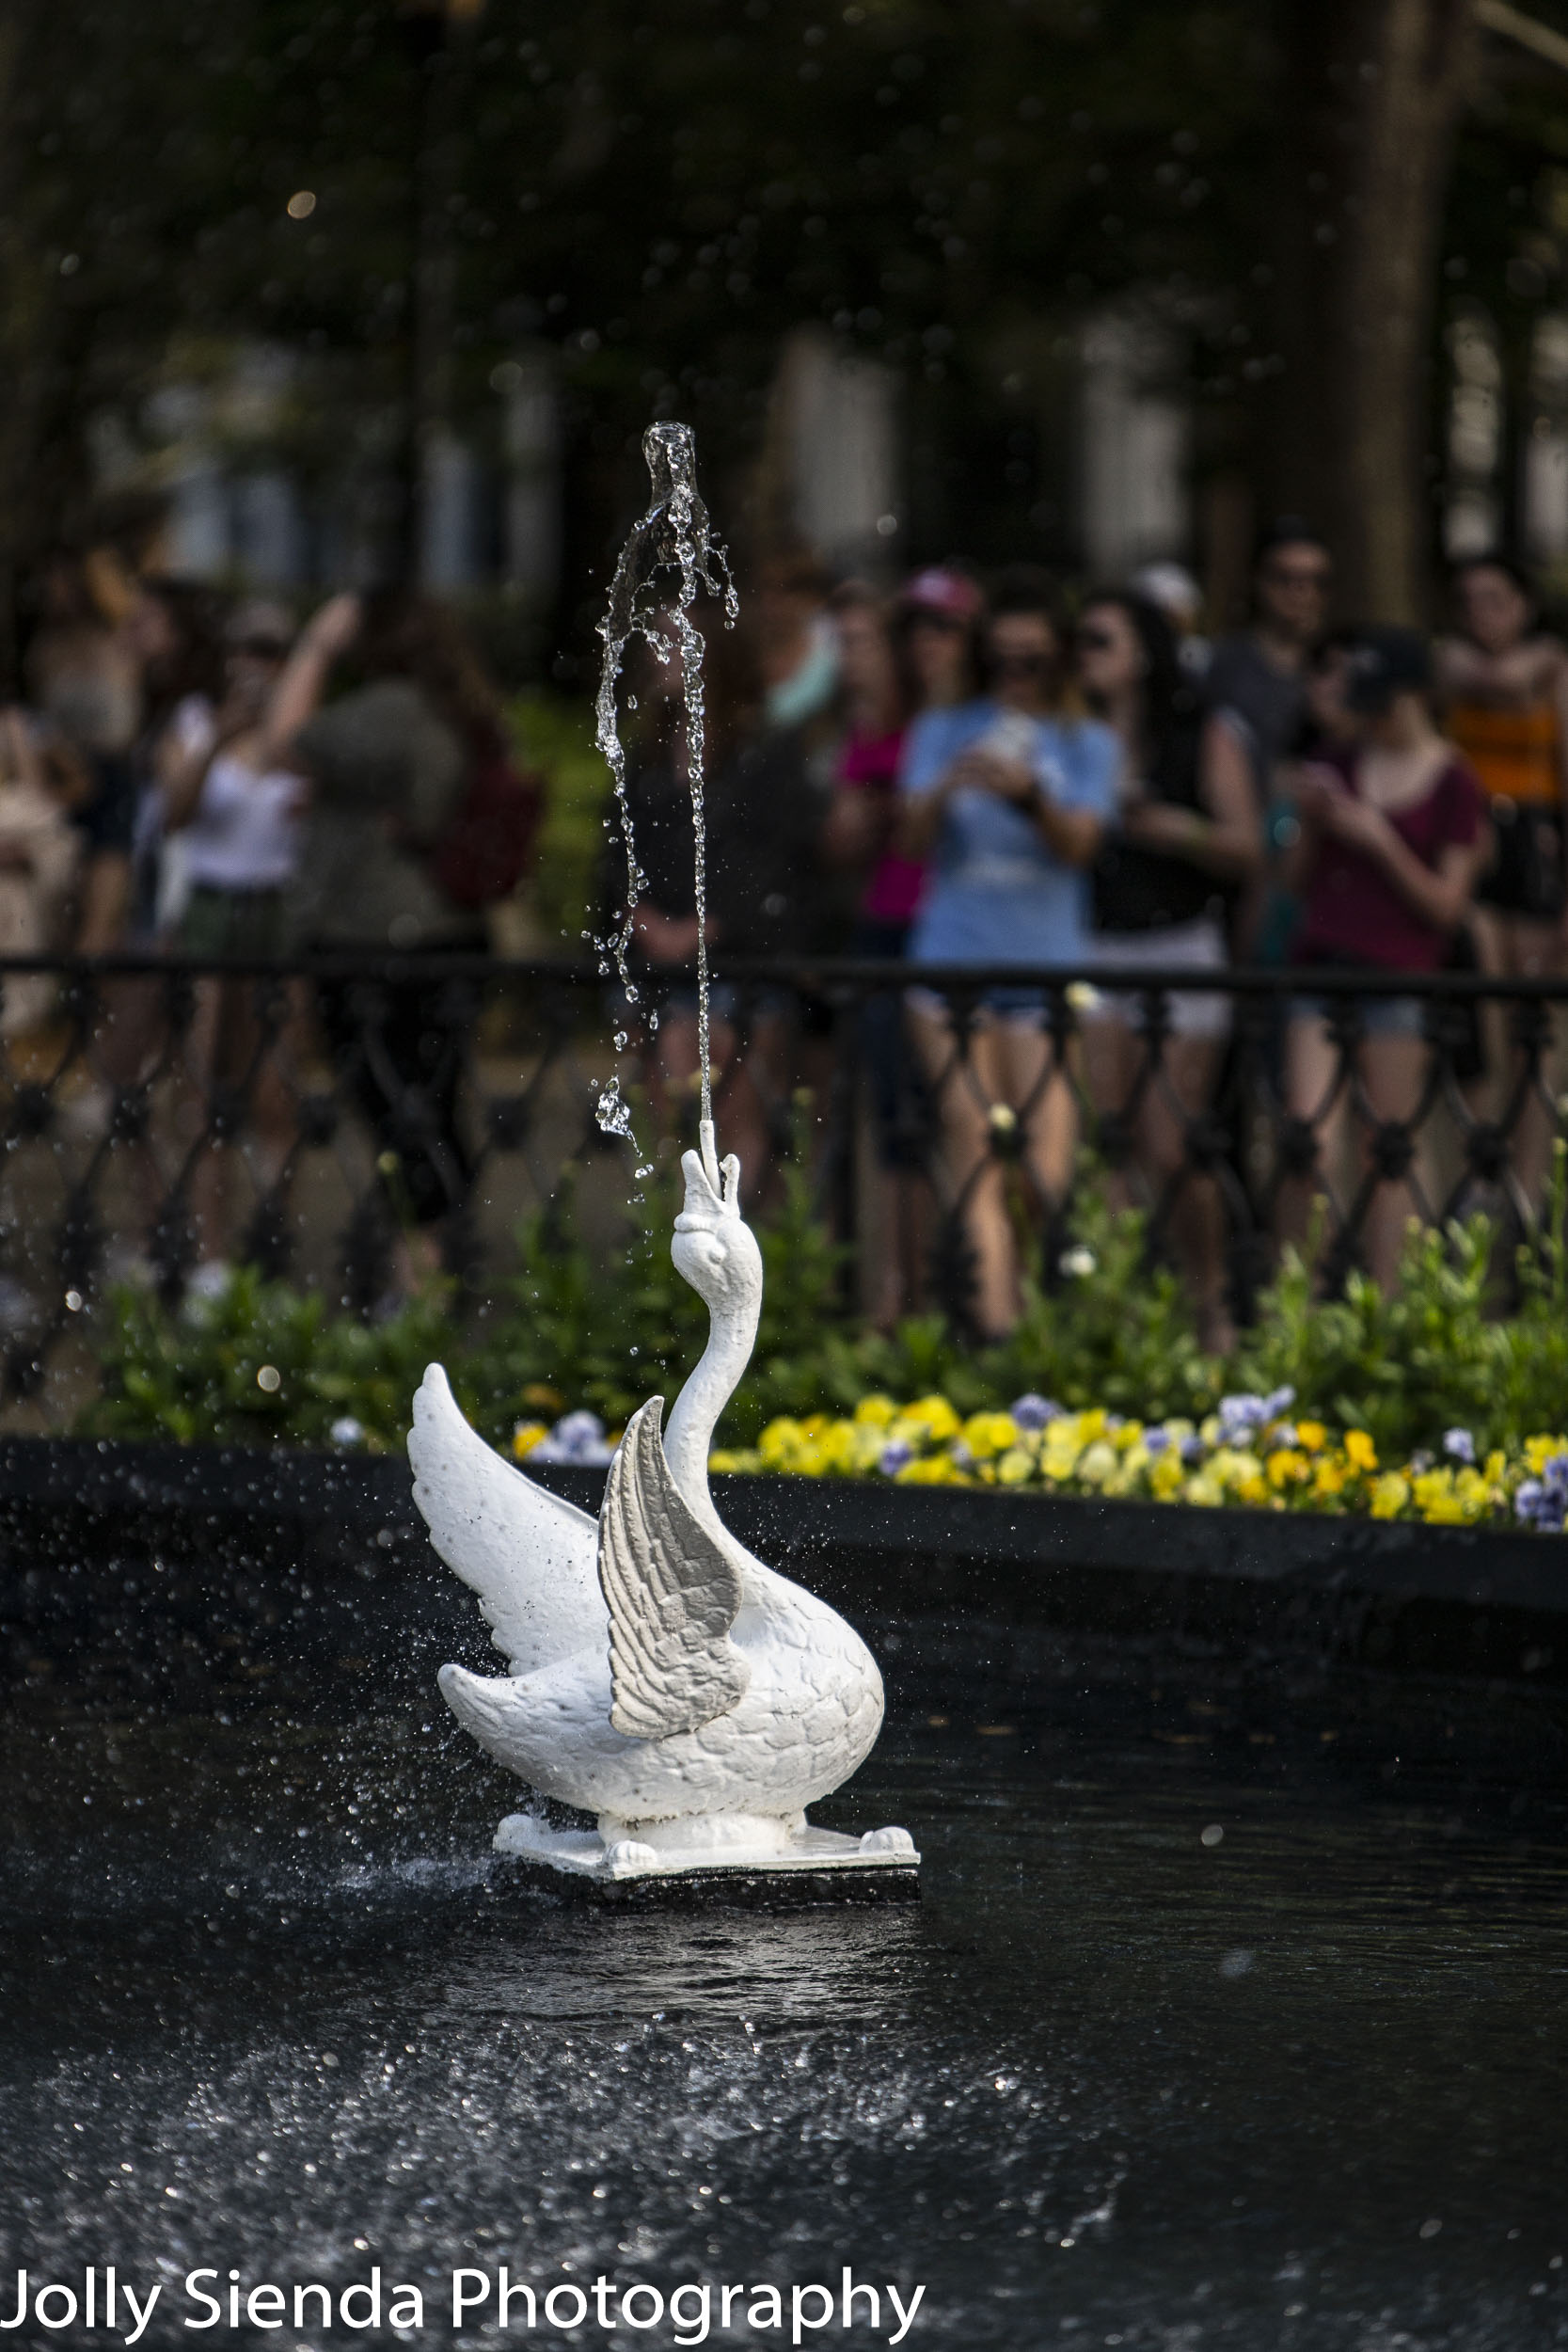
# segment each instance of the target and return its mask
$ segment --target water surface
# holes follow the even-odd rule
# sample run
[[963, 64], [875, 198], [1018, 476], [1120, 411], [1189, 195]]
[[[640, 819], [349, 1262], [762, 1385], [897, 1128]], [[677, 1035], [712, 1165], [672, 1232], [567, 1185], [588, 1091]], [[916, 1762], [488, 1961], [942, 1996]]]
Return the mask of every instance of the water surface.
[[[919, 1910], [612, 1917], [497, 1891], [483, 1846], [515, 1790], [436, 1716], [231, 1708], [230, 1720], [107, 1713], [46, 1690], [17, 1706], [0, 1747], [9, 1881], [0, 2051], [0, 2317], [14, 2310], [4, 2265], [71, 2280], [88, 2260], [168, 2287], [199, 2262], [258, 2280], [387, 2275], [428, 2289], [428, 2343], [497, 2344], [495, 2333], [450, 2331], [446, 2280], [463, 2263], [532, 2280], [816, 2280], [925, 2285], [911, 2346], [1344, 2347], [1471, 2352], [1568, 2342], [1568, 2153], [1560, 1728], [1549, 1700], [1166, 1671], [1159, 1684], [1066, 1660], [1054, 1680], [1010, 1692], [956, 1686], [939, 1716], [906, 1708], [827, 1822], [910, 1825], [927, 1857]], [[170, 2324], [144, 2343], [252, 2341]], [[282, 2330], [254, 2342], [318, 2346], [355, 2339]], [[1506, 1770], [1496, 1746], [1505, 1721], [1519, 1734]]]

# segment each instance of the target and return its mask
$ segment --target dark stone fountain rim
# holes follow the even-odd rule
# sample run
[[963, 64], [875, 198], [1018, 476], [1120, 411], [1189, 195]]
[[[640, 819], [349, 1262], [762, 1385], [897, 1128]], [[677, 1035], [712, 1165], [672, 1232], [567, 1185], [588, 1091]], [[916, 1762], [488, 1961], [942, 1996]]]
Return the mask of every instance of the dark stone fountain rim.
[[[714, 1479], [715, 1501], [737, 1535], [765, 1557], [815, 1581], [816, 1559], [936, 1572], [943, 1611], [993, 1613], [999, 1587], [1015, 1596], [1058, 1572], [1243, 1583], [1330, 1597], [1349, 1595], [1558, 1615], [1568, 1613], [1568, 1546], [1539, 1534], [1249, 1510], [797, 1478], [728, 1475]], [[13, 1436], [0, 1440], [0, 1539], [14, 1564], [40, 1513], [302, 1524], [403, 1552], [424, 1536], [402, 1458], [308, 1450]], [[538, 1482], [589, 1511], [597, 1511], [603, 1470], [540, 1465]], [[903, 1577], [882, 1600], [919, 1597]]]

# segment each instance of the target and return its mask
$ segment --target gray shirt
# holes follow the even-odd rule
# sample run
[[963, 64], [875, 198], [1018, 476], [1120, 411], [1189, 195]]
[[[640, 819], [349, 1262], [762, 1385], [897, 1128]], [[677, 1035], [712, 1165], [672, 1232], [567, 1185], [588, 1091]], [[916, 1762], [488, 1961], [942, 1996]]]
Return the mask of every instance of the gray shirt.
[[291, 930], [297, 943], [401, 949], [483, 941], [483, 927], [470, 912], [455, 908], [437, 888], [416, 844], [431, 844], [450, 822], [463, 795], [467, 765], [464, 743], [413, 680], [386, 679], [351, 692], [320, 712], [297, 736], [293, 755], [311, 781], [312, 790], [297, 880], [291, 892]]
[[1281, 669], [1270, 660], [1254, 635], [1247, 633], [1225, 640], [1216, 647], [1202, 684], [1206, 707], [1239, 723], [1251, 757], [1261, 803], [1273, 798], [1275, 768], [1291, 748], [1307, 706], [1303, 672]]

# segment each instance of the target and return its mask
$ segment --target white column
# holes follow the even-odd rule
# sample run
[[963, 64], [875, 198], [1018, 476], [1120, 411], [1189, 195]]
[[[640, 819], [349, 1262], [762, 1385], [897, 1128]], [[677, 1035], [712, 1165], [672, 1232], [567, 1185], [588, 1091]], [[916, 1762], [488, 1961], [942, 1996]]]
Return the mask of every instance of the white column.
[[843, 566], [882, 563], [896, 550], [899, 516], [897, 489], [896, 379], [890, 370], [875, 361], [838, 351], [824, 332], [803, 328], [790, 338], [782, 362], [779, 395], [784, 405], [790, 503], [794, 523], [802, 537], [831, 562]]
[[536, 352], [501, 363], [490, 379], [504, 402], [503, 442], [507, 469], [503, 559], [505, 582], [531, 605], [545, 606], [554, 595], [560, 580], [562, 530], [562, 424], [559, 391], [552, 358], [547, 353]]
[[479, 575], [476, 522], [477, 478], [471, 452], [453, 435], [443, 427], [431, 437], [424, 453], [426, 496], [420, 573], [423, 586], [439, 595], [472, 587]]
[[1090, 569], [1108, 580], [1122, 578], [1142, 562], [1186, 555], [1191, 536], [1191, 507], [1187, 479], [1190, 424], [1187, 408], [1164, 385], [1172, 358], [1168, 337], [1155, 324], [1122, 312], [1104, 312], [1087, 326], [1082, 339], [1081, 528]]

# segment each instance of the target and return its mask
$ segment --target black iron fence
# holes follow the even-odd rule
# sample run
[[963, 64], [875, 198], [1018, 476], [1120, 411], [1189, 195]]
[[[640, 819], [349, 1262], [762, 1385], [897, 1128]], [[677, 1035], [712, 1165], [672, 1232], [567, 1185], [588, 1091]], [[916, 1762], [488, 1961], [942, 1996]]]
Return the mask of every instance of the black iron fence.
[[[1433, 1224], [1483, 1208], [1506, 1243], [1530, 1234], [1542, 1212], [1554, 1137], [1568, 1130], [1568, 979], [1144, 970], [1045, 973], [829, 961], [723, 966], [716, 976], [712, 1069], [721, 1149], [736, 1148], [761, 1215], [786, 1162], [804, 1166], [823, 1217], [847, 1241], [858, 1303], [879, 1317], [934, 1301], [983, 1329], [1005, 1323], [1021, 1271], [1070, 1271], [1076, 1190], [1090, 1164], [1115, 1197], [1147, 1209], [1150, 1248], [1180, 1264], [1214, 1332], [1243, 1320], [1283, 1239], [1313, 1233], [1328, 1285], [1359, 1262], [1384, 1272], [1410, 1215]], [[594, 968], [404, 957], [211, 966], [158, 958], [0, 963], [0, 1303], [6, 1399], [39, 1398], [58, 1360], [89, 1353], [92, 1307], [119, 1279], [149, 1281], [172, 1301], [244, 1260], [370, 1312], [437, 1259], [475, 1296], [505, 1263], [518, 1216], [550, 1201], [572, 1168], [586, 1226], [609, 1239], [639, 1168], [694, 1135], [695, 1024], [688, 975], [649, 976], [632, 1011]], [[599, 1112], [616, 1076], [630, 1133], [605, 1132]]]

